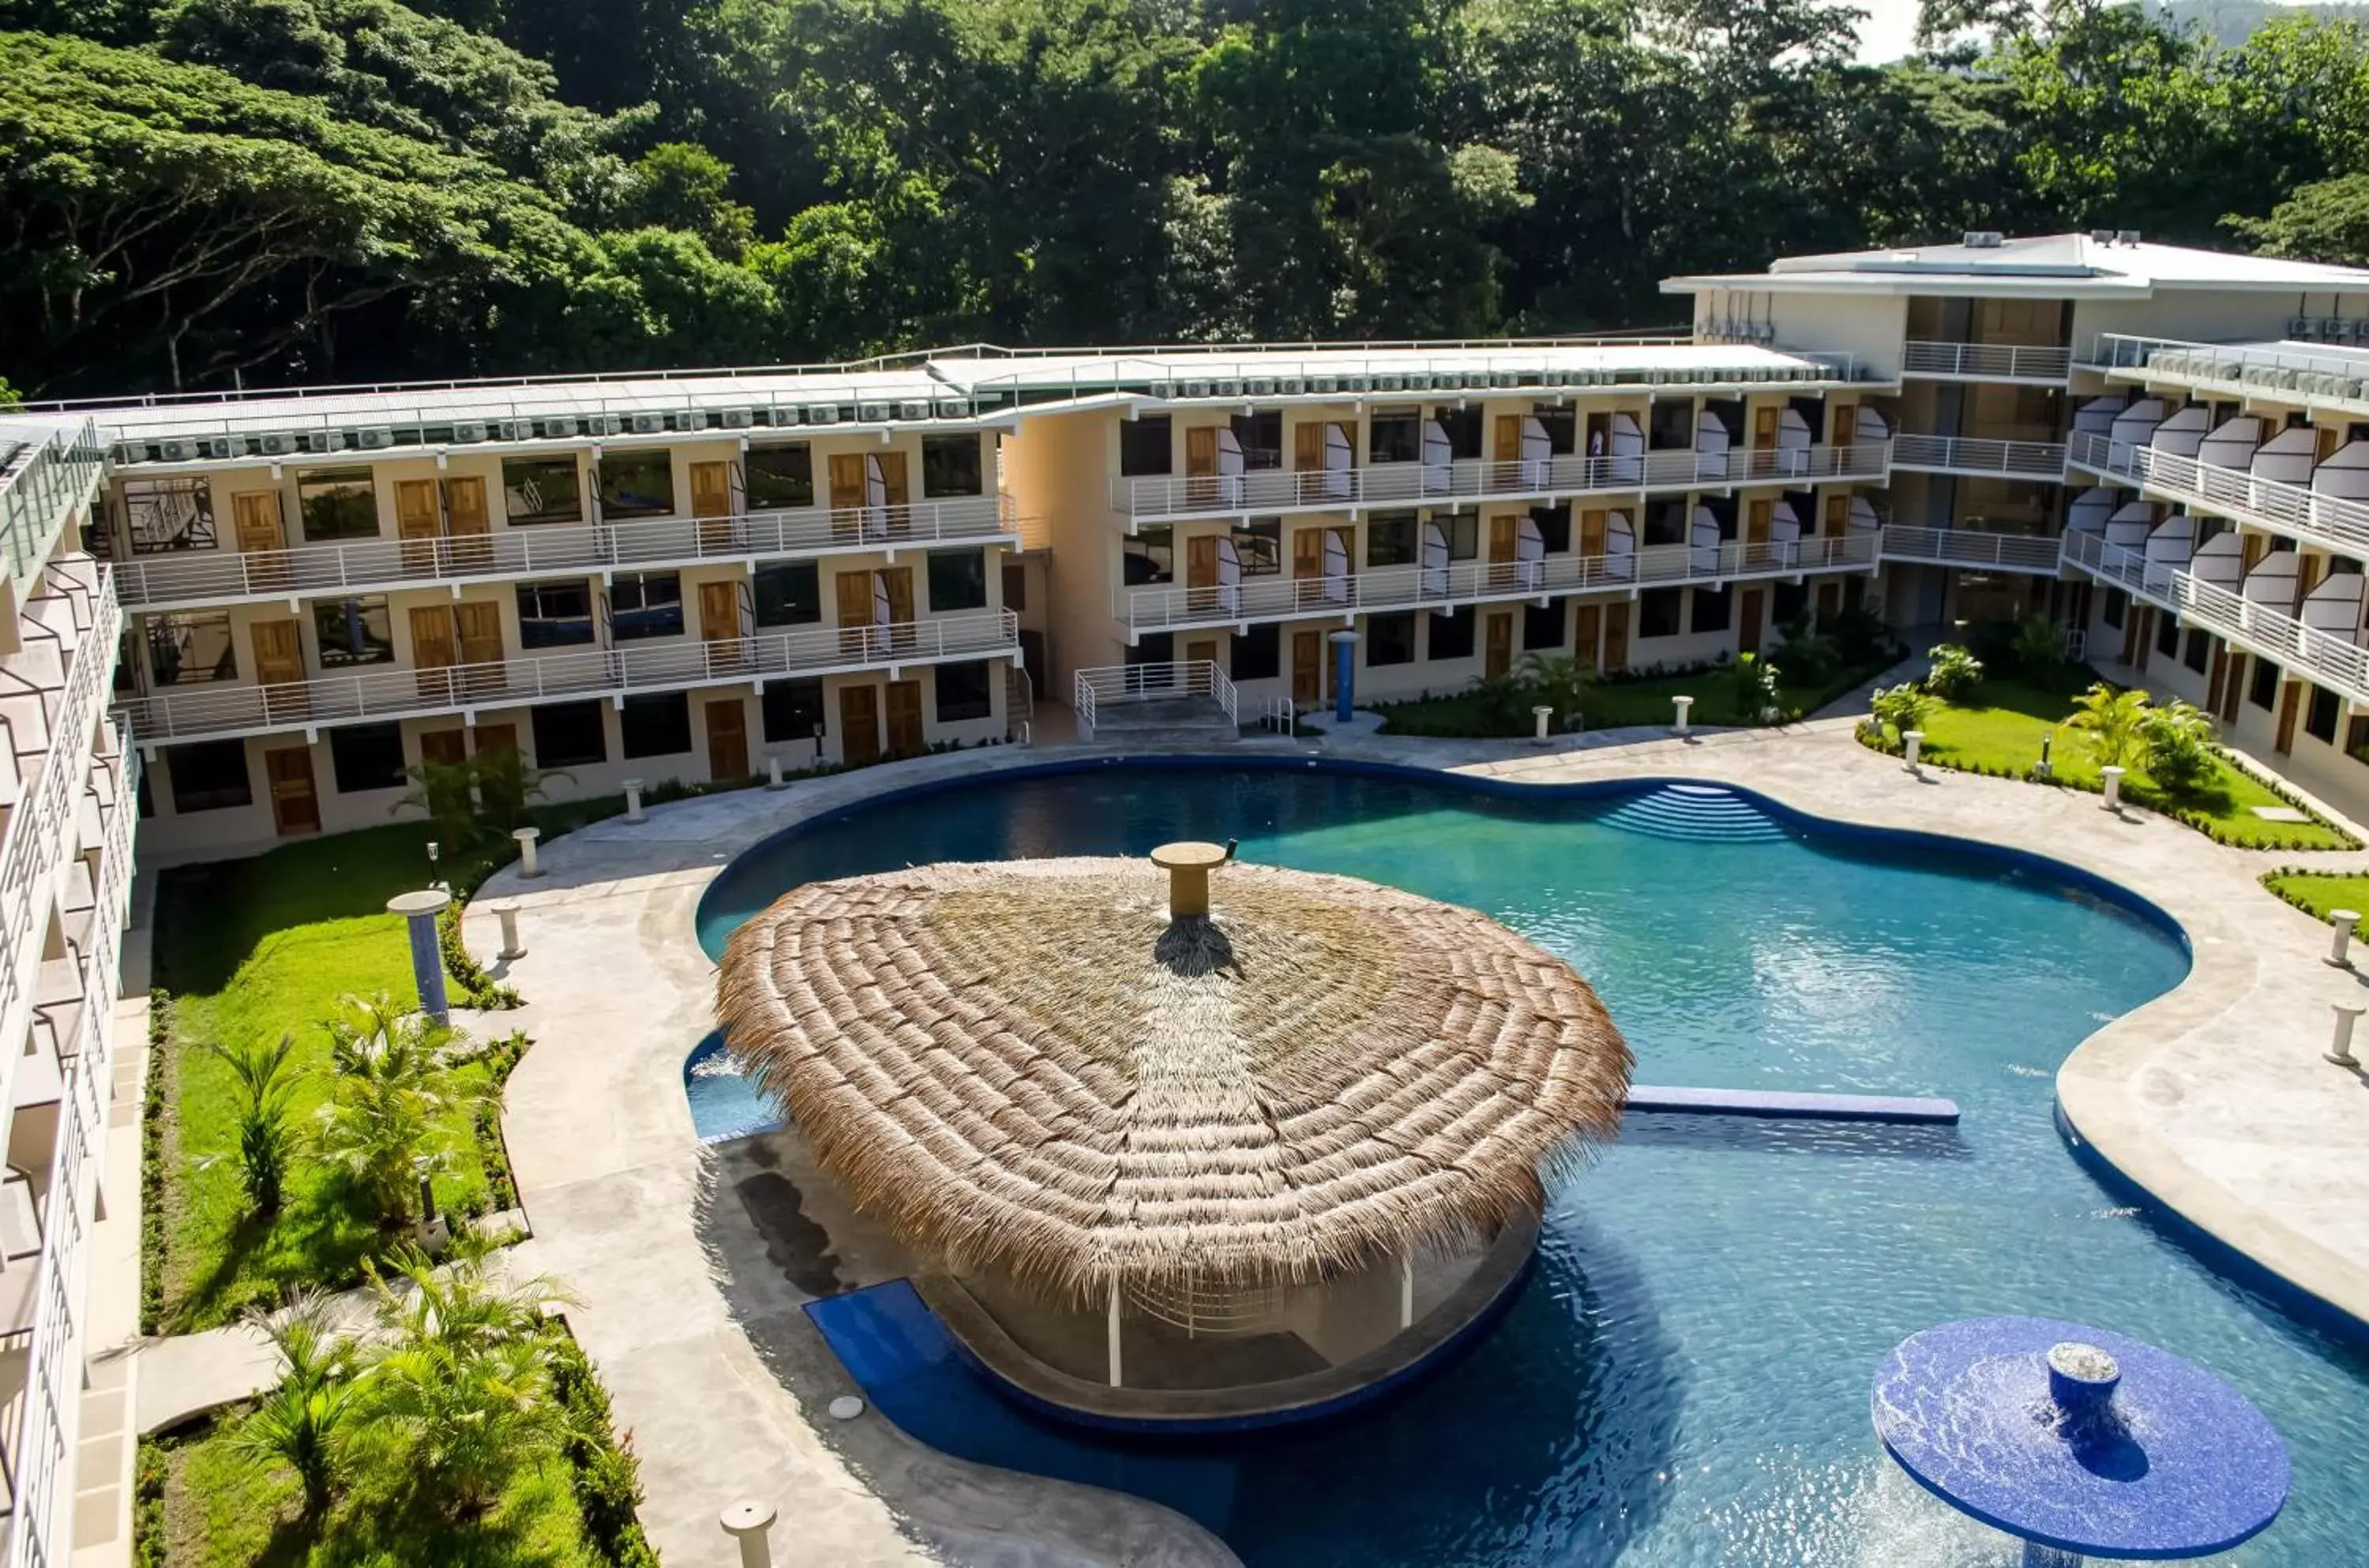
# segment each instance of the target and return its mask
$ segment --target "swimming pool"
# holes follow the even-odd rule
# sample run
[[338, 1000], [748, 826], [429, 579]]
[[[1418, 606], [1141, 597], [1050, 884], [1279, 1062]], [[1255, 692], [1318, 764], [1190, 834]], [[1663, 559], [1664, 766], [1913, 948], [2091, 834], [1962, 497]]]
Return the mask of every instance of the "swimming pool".
[[934, 860], [1143, 851], [1166, 839], [1239, 837], [1252, 859], [1368, 877], [1485, 910], [1571, 960], [1596, 987], [1637, 1051], [1641, 1082], [1951, 1096], [1965, 1112], [1957, 1129], [1848, 1128], [1638, 1116], [1597, 1167], [1552, 1192], [1538, 1270], [1494, 1334], [1391, 1402], [1322, 1427], [1191, 1445], [1086, 1441], [1004, 1404], [955, 1363], [880, 1397], [885, 1413], [949, 1452], [1149, 1494], [1201, 1518], [1257, 1568], [1305, 1565], [1954, 1565], [2013, 1562], [2004, 1539], [1959, 1523], [1883, 1462], [1868, 1424], [1868, 1385], [1883, 1353], [1907, 1333], [1950, 1317], [2017, 1312], [2083, 1320], [2157, 1343], [2222, 1372], [2261, 1405], [2291, 1443], [2296, 1486], [2285, 1517], [2225, 1562], [2314, 1567], [2360, 1562], [2369, 1500], [2353, 1456], [2369, 1449], [2369, 1361], [2202, 1267], [2164, 1230], [2096, 1185], [2076, 1165], [2051, 1123], [2054, 1068], [2085, 1035], [2178, 983], [2189, 963], [2179, 936], [2140, 905], [2022, 862], [1820, 830], [1757, 811], [1745, 797], [1682, 790], [1562, 801], [1475, 795], [1441, 781], [1287, 768], [1109, 768], [981, 780], [834, 815], [759, 848], [727, 868], [700, 908], [699, 936], [711, 953], [747, 914], [797, 882]]

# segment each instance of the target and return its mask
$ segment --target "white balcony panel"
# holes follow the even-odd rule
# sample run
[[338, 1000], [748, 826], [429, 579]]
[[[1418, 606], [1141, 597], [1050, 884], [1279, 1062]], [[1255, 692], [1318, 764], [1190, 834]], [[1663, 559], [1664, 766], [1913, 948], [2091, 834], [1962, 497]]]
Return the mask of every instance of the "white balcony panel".
[[2071, 531], [2101, 532], [2106, 521], [2123, 502], [2120, 492], [2110, 486], [2092, 486], [2084, 490], [2068, 504], [2066, 527]]
[[2193, 516], [2180, 514], [2167, 519], [2156, 526], [2147, 535], [2143, 553], [2149, 565], [2165, 565], [2185, 567], [2192, 557], [2197, 523]]
[[2168, 415], [2167, 406], [2163, 400], [2148, 397], [2134, 402], [2112, 418], [2107, 435], [2115, 442], [2142, 443], [2150, 441]]
[[1903, 433], [1893, 440], [1892, 465], [1901, 469], [1976, 475], [2023, 477], [2050, 482], [2062, 479], [2066, 448], [2059, 443]]
[[2215, 467], [2242, 470], [2249, 467], [2261, 439], [2261, 422], [2254, 417], [2240, 416], [2223, 421], [2199, 446], [2194, 455], [2200, 463]]
[[2310, 472], [2309, 486], [2314, 495], [2341, 501], [2369, 502], [2369, 441], [2352, 441]]
[[2167, 454], [2194, 458], [2212, 431], [2211, 410], [2201, 406], [2192, 406], [2179, 410], [2159, 422], [2147, 438], [2147, 443], [2152, 450]]
[[2195, 549], [2188, 568], [2200, 580], [2228, 592], [2241, 592], [2243, 578], [2243, 546], [2239, 536], [2235, 532], [2226, 531], [2215, 535]]
[[2141, 499], [2134, 499], [2123, 504], [2107, 521], [2103, 532], [2104, 543], [2114, 547], [2142, 552], [2160, 516], [2160, 509], [2154, 503]]
[[2301, 620], [2313, 630], [2358, 643], [2362, 632], [2363, 579], [2359, 571], [2334, 573], [2314, 587], [2303, 605]]
[[2244, 577], [2240, 591], [2243, 598], [2251, 602], [2282, 612], [2291, 609], [2295, 602], [2300, 556], [2295, 551], [2287, 550], [2269, 553]]
[[2077, 432], [2111, 434], [2115, 420], [2129, 408], [2129, 400], [2126, 395], [2113, 394], [2086, 400], [2076, 408], [2071, 429]]
[[[2081, 435], [2072, 442], [2071, 459], [2077, 465], [2101, 475], [2129, 479], [2153, 492], [2198, 506], [2204, 510], [2346, 555], [2369, 555], [2369, 501], [2325, 492], [2320, 482], [2329, 464], [2315, 469], [2312, 487], [2278, 483], [2244, 472], [2217, 468], [2149, 446], [2133, 446]], [[2369, 488], [2369, 476], [2348, 460], [2341, 485]], [[2339, 458], [2369, 443], [2354, 443], [2335, 455]]]
[[2318, 456], [2318, 432], [2306, 427], [2282, 430], [2251, 452], [2245, 465], [2255, 477], [2272, 482], [2295, 485], [2310, 485]]

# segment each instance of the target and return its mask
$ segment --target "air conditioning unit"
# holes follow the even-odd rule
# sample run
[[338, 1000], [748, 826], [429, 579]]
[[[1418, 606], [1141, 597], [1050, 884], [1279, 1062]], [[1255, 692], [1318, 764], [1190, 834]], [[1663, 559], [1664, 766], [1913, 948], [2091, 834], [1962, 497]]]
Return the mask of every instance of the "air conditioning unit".
[[246, 444], [244, 438], [233, 436], [200, 439], [200, 446], [204, 456], [212, 460], [222, 461], [233, 459], [245, 455]]
[[1404, 376], [1403, 383], [1406, 390], [1411, 392], [1430, 390], [1434, 383], [1434, 379], [1429, 373], [1414, 373]]
[[940, 401], [937, 406], [937, 417], [942, 419], [956, 420], [965, 419], [970, 417], [970, 411], [967, 403], [958, 399], [945, 399]]
[[1194, 381], [1188, 380], [1179, 383], [1179, 395], [1184, 398], [1207, 398], [1210, 395], [1210, 383], [1206, 381]]
[[1394, 374], [1385, 374], [1373, 377], [1373, 389], [1378, 392], [1391, 393], [1400, 391], [1404, 383], [1404, 377]]
[[1375, 379], [1369, 375], [1358, 374], [1346, 378], [1345, 385], [1347, 391], [1357, 394], [1364, 394], [1374, 389]]
[[728, 429], [747, 429], [753, 426], [753, 412], [746, 408], [729, 408], [721, 411], [719, 418], [722, 427]]
[[2315, 319], [2307, 316], [2296, 316], [2288, 319], [2285, 329], [2285, 336], [2294, 338], [2304, 338], [2311, 336], [2315, 324]]
[[533, 439], [534, 428], [531, 421], [521, 420], [498, 420], [494, 424], [495, 439], [505, 441], [521, 441]]
[[342, 433], [332, 429], [305, 432], [304, 444], [306, 451], [316, 453], [326, 453], [340, 450], [344, 443]]
[[602, 414], [589, 417], [584, 423], [587, 434], [597, 437], [613, 436], [622, 433], [622, 422], [617, 416]]
[[2110, 246], [2114, 242], [2115, 231], [2109, 229], [2094, 229], [2088, 232], [2091, 242], [2103, 246]]
[[775, 428], [795, 428], [803, 422], [803, 411], [798, 406], [776, 405], [770, 411], [767, 423]]
[[265, 455], [277, 456], [292, 454], [298, 449], [298, 438], [292, 431], [264, 432], [258, 439], [259, 449]]
[[926, 401], [904, 401], [897, 405], [897, 418], [903, 420], [926, 420], [932, 417], [932, 405]]
[[1963, 236], [1963, 246], [1967, 248], [1997, 248], [2003, 245], [2004, 234], [1998, 231], [1964, 231]]
[[356, 435], [357, 445], [363, 450], [385, 450], [395, 445], [393, 431], [385, 428], [363, 428], [357, 430]]
[[1306, 389], [1306, 383], [1299, 378], [1285, 378], [1273, 384], [1275, 389], [1280, 395], [1294, 396], [1302, 395]]
[[839, 407], [835, 404], [807, 406], [805, 412], [807, 422], [817, 425], [830, 425], [838, 422], [840, 415]]
[[166, 462], [195, 462], [200, 456], [199, 443], [191, 440], [169, 440], [157, 442], [159, 460]]
[[1494, 387], [1505, 389], [1517, 388], [1526, 383], [1539, 384], [1543, 380], [1543, 372], [1498, 372], [1492, 375], [1490, 382]]
[[634, 434], [662, 434], [666, 429], [666, 419], [663, 414], [656, 412], [635, 412], [626, 417], [627, 428]]
[[2135, 246], [2141, 243], [2142, 232], [2134, 229], [2116, 231], [2116, 240], [2118, 244], [2127, 246]]
[[1225, 398], [1235, 398], [1242, 395], [1242, 383], [1238, 380], [1226, 380], [1216, 383], [1214, 395]]
[[886, 423], [890, 418], [889, 404], [875, 402], [859, 405], [858, 417], [860, 421], [867, 423]]
[[1310, 388], [1317, 395], [1331, 395], [1337, 392], [1340, 381], [1335, 376], [1321, 375], [1311, 378]]
[[452, 428], [452, 440], [456, 442], [478, 442], [486, 440], [487, 427], [482, 422], [455, 422]]
[[1259, 378], [1247, 381], [1247, 394], [1253, 397], [1265, 397], [1274, 395], [1276, 392], [1276, 382], [1270, 378]]
[[2321, 336], [2329, 340], [2342, 339], [2347, 334], [2348, 324], [2343, 318], [2325, 318], [2319, 324], [2318, 329]]

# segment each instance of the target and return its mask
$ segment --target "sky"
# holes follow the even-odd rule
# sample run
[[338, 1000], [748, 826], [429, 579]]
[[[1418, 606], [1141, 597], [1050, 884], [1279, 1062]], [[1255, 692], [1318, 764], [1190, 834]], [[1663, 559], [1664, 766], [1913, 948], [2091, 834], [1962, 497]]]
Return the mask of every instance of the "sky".
[[1880, 63], [1898, 59], [1910, 52], [1918, 12], [1918, 0], [1850, 0], [1853, 5], [1869, 14], [1860, 27], [1858, 57], [1862, 63]]

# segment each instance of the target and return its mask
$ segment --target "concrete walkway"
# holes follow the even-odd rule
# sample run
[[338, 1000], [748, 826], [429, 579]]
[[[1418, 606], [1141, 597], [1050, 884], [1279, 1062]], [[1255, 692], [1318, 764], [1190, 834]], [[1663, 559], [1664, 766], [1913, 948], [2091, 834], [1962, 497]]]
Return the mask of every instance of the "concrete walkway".
[[[580, 1303], [570, 1315], [644, 1460], [651, 1538], [673, 1568], [727, 1568], [738, 1559], [715, 1522], [719, 1509], [746, 1497], [779, 1507], [775, 1561], [861, 1568], [941, 1554], [964, 1562], [1228, 1562], [1230, 1554], [1196, 1526], [1141, 1501], [952, 1463], [907, 1441], [873, 1413], [840, 1426], [820, 1413], [831, 1395], [853, 1391], [795, 1310], [812, 1261], [749, 1239], [743, 1170], [726, 1173], [694, 1138], [681, 1085], [682, 1059], [711, 1027], [713, 967], [692, 936], [697, 898], [717, 869], [763, 836], [887, 790], [1101, 753], [1011, 748], [934, 756], [797, 784], [679, 802], [634, 825], [614, 818], [545, 845], [539, 881], [506, 870], [483, 890], [465, 918], [471, 948], [490, 960], [498, 942], [487, 904], [519, 900], [527, 956], [496, 970], [530, 999], [515, 1021], [538, 1041], [510, 1082], [505, 1124], [521, 1193], [536, 1231], [519, 1261], [560, 1281]], [[2104, 812], [2095, 796], [1931, 770], [1919, 776], [1855, 743], [1847, 719], [1776, 731], [1734, 731], [1680, 740], [1655, 729], [1562, 738], [1551, 745], [1343, 737], [1328, 741], [1246, 741], [1224, 750], [1353, 756], [1539, 783], [1675, 776], [1734, 783], [1826, 818], [1956, 835], [2048, 854], [2132, 887], [2178, 919], [2194, 944], [2194, 970], [2177, 990], [2108, 1025], [2077, 1050], [2059, 1072], [2059, 1099], [2077, 1127], [2119, 1167], [2197, 1226], [2349, 1312], [2369, 1314], [2369, 1085], [2321, 1060], [2332, 1002], [2369, 995], [2354, 979], [2319, 964], [2325, 931], [2256, 886], [2260, 870], [2295, 857], [2227, 850], [2164, 818]]]

